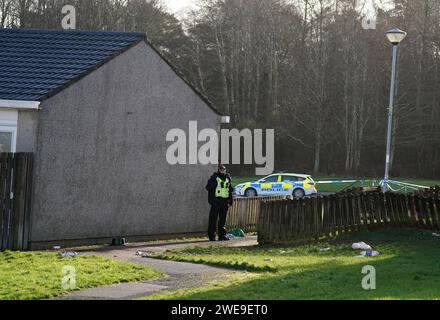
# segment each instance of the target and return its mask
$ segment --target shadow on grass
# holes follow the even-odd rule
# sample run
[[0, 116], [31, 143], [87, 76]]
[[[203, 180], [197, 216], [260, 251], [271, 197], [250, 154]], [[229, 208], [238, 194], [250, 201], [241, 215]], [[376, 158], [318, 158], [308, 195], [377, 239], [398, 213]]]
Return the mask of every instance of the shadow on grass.
[[184, 246], [189, 245], [187, 246], [195, 245], [193, 246], [204, 244], [209, 244], [209, 240], [200, 239], [202, 240], [193, 240], [187, 241], [183, 240], [179, 241], [179, 240], [175, 241], [152, 243], [129, 243], [125, 245], [121, 246], [103, 245], [90, 247], [86, 246], [82, 247], [72, 247], [66, 248], [63, 250], [73, 250], [77, 252], [109, 252], [117, 250], [129, 250], [147, 248], [159, 248], [171, 246], [180, 246], [178, 245]]
[[[402, 268], [402, 260], [391, 258], [387, 260], [378, 261], [370, 260], [363, 260], [358, 263], [350, 265], [334, 265], [324, 264], [299, 272], [289, 272], [277, 275], [271, 274], [261, 275], [259, 278], [228, 286], [224, 288], [216, 288], [182, 295], [178, 298], [193, 300], [214, 299], [249, 300], [267, 299], [272, 300], [347, 299], [440, 299], [440, 276], [437, 274], [440, 266], [438, 262], [436, 267], [428, 267], [415, 263], [410, 269]], [[361, 283], [362, 279], [365, 275], [360, 272], [365, 265], [371, 265], [375, 267], [377, 274], [377, 289], [373, 291], [367, 291], [362, 288]]]
[[260, 266], [250, 263], [246, 262], [242, 262], [236, 261], [232, 262], [224, 261], [226, 262], [218, 261], [207, 261], [200, 258], [196, 258], [180, 257], [173, 255], [166, 254], [164, 255], [160, 255], [150, 256], [149, 258], [160, 260], [165, 260], [181, 262], [190, 263], [195, 263], [208, 265], [210, 266], [241, 271], [258, 272], [270, 272], [275, 273], [280, 270], [276, 267], [266, 265], [264, 266]]
[[[196, 290], [182, 292], [170, 297], [182, 299], [196, 300], [210, 299], [219, 300], [223, 299], [252, 300], [266, 299], [273, 300], [304, 300], [353, 299], [357, 300], [372, 299], [440, 299], [440, 240], [433, 237], [430, 232], [410, 230], [390, 230], [382, 232], [365, 233], [349, 238], [351, 240], [365, 241], [383, 250], [383, 255], [371, 258], [350, 258], [354, 255], [353, 251], [341, 251], [332, 256], [330, 253], [325, 263], [300, 265], [285, 265], [278, 268], [279, 272], [258, 274], [255, 278], [241, 280], [231, 284], [221, 284]], [[368, 291], [363, 289], [361, 283], [365, 274], [361, 274], [362, 268], [367, 265], [375, 266], [376, 272], [376, 290]], [[249, 255], [256, 252], [258, 248], [246, 248], [247, 252], [242, 249], [238, 255], [245, 252]], [[244, 254], [241, 260], [247, 260]], [[194, 257], [195, 263], [198, 257]]]

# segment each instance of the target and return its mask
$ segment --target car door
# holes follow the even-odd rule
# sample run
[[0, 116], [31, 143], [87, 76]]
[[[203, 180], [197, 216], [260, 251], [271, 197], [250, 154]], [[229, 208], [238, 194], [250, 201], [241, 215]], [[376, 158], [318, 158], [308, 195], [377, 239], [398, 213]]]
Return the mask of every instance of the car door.
[[282, 178], [282, 183], [283, 195], [292, 195], [293, 191], [295, 187], [295, 182], [297, 181], [297, 177], [290, 175], [283, 175]]
[[264, 196], [270, 196], [275, 195], [277, 194], [276, 189], [276, 187], [279, 183], [279, 177], [278, 175], [274, 175], [263, 179], [260, 183], [260, 189], [261, 187], [259, 194], [263, 195]]

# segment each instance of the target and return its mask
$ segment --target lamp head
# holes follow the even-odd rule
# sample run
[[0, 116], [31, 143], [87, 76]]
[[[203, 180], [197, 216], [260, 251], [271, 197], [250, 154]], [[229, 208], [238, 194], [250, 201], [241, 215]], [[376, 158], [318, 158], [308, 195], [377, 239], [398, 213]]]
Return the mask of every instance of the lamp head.
[[407, 33], [397, 28], [395, 28], [390, 30], [386, 32], [387, 37], [389, 40], [393, 45], [397, 45], [404, 40], [407, 35]]

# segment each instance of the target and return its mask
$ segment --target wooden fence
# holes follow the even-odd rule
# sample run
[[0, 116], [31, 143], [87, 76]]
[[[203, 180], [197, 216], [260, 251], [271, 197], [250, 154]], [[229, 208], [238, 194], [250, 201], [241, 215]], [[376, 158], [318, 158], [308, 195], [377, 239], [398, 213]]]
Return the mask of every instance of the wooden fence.
[[372, 230], [389, 227], [409, 227], [436, 230], [440, 230], [440, 197], [428, 197], [412, 194], [383, 193], [375, 192], [373, 193], [351, 194], [277, 201], [264, 201], [261, 205], [258, 223], [258, 243], [263, 244], [289, 242], [299, 240], [316, 239], [359, 231], [363, 229]]
[[418, 195], [426, 197], [440, 198], [440, 186], [433, 186], [435, 187], [431, 187], [428, 189], [423, 190], [419, 191]]
[[257, 224], [260, 212], [260, 206], [263, 201], [271, 201], [282, 200], [287, 197], [279, 196], [277, 197], [264, 197], [242, 198], [235, 198], [232, 206], [229, 212], [227, 220], [226, 228], [230, 230], [234, 229], [239, 228], [247, 232], [253, 232], [257, 231]]
[[7, 153], [0, 153], [0, 250], [24, 250], [28, 249], [30, 225], [30, 207], [31, 193], [33, 156], [29, 153], [19, 153], [15, 154]]

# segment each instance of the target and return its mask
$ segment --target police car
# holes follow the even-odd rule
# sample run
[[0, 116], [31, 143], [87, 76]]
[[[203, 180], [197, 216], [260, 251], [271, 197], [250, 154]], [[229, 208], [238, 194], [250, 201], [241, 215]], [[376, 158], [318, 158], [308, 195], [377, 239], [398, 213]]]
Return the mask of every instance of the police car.
[[292, 196], [300, 198], [311, 195], [317, 194], [316, 184], [310, 175], [283, 173], [270, 175], [255, 182], [251, 182], [240, 184], [235, 187], [235, 194], [238, 196], [250, 197], [263, 196]]

